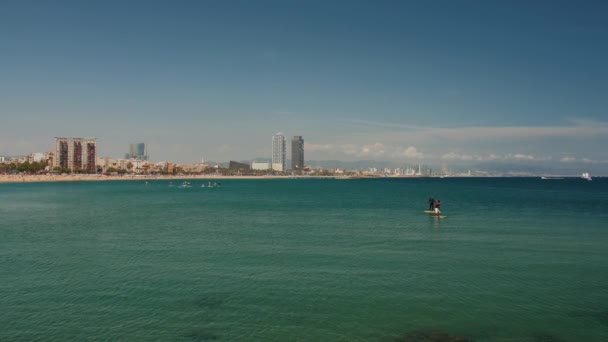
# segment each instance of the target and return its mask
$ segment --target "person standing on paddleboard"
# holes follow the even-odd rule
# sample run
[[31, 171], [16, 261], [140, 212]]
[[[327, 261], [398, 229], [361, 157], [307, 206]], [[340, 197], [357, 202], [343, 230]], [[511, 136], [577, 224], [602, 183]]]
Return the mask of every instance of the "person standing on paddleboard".
[[439, 200], [435, 203], [434, 210], [436, 215], [439, 216], [441, 212], [440, 213], [440, 209], [441, 201]]
[[428, 201], [429, 203], [429, 209], [430, 211], [434, 210], [435, 203], [435, 199], [432, 197], [430, 197]]

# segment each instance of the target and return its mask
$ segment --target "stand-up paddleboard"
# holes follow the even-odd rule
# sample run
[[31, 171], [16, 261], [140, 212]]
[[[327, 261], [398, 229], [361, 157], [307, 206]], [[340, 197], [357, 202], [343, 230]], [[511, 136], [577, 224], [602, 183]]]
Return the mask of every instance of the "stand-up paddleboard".
[[431, 214], [433, 216], [435, 216], [441, 218], [447, 218], [447, 216], [440, 216], [442, 215], [438, 216], [436, 215], [435, 211], [431, 211], [427, 210], [428, 211], [424, 211], [424, 213]]

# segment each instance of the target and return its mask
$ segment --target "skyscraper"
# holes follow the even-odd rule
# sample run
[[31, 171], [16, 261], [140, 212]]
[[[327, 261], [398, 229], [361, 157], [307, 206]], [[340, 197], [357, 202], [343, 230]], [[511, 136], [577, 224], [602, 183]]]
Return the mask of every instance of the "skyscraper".
[[60, 167], [69, 169], [73, 172], [79, 172], [96, 173], [96, 139], [72, 138], [68, 138], [56, 137], [55, 156], [53, 163], [53, 167]]
[[130, 147], [128, 155], [127, 153], [128, 158], [138, 159], [141, 160], [148, 160], [147, 149], [147, 145], [144, 143], [138, 143], [134, 144], [130, 144]]
[[302, 136], [294, 136], [292, 140], [291, 147], [291, 156], [292, 170], [302, 170], [304, 167], [304, 141]]
[[282, 133], [278, 133], [273, 136], [272, 141], [272, 166], [273, 170], [283, 172], [286, 168], [285, 162], [286, 154], [286, 139]]

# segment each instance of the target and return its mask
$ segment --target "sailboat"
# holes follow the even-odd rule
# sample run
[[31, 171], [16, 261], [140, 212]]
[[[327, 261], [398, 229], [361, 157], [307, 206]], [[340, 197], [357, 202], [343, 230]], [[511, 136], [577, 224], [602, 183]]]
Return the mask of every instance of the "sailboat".
[[589, 181], [593, 180], [592, 179], [589, 173], [588, 172], [584, 172], [583, 174], [582, 172], [581, 178], [585, 179]]

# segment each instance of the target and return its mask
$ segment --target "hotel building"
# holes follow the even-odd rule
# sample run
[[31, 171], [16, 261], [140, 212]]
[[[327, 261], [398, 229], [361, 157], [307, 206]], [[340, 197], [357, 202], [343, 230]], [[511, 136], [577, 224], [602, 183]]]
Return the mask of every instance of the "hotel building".
[[302, 170], [304, 167], [304, 141], [302, 136], [294, 136], [292, 140], [291, 147], [291, 156], [292, 170]]

